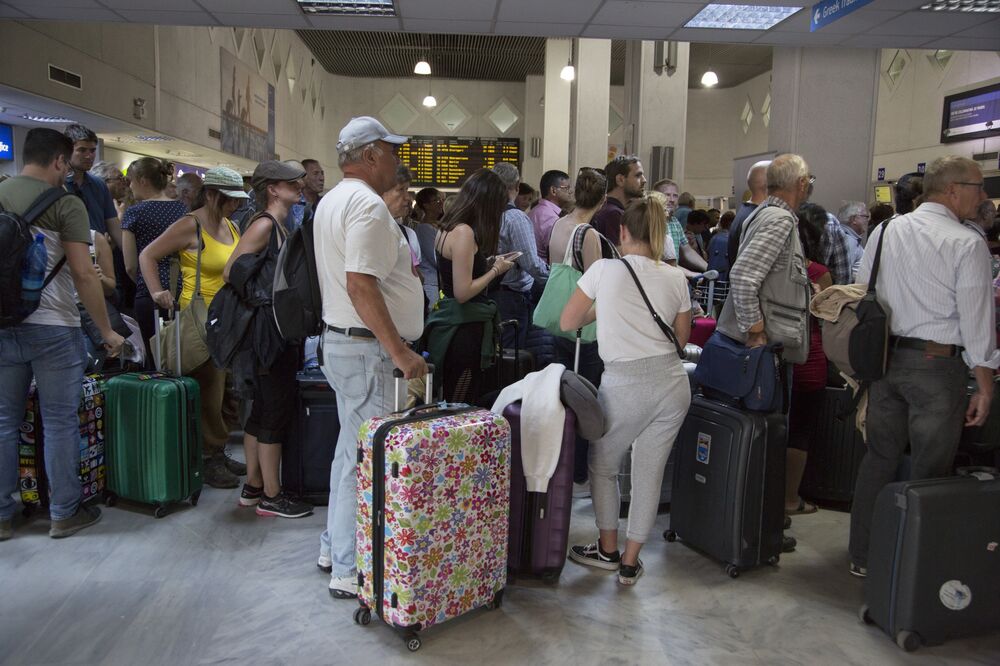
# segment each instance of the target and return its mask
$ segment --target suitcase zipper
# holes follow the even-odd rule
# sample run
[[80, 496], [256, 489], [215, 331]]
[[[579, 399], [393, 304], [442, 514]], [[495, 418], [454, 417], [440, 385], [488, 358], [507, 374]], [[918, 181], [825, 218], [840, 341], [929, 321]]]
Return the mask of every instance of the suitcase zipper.
[[[438, 414], [425, 412], [420, 414], [387, 421], [379, 426], [372, 437], [372, 515], [373, 519], [372, 540], [372, 563], [373, 609], [379, 618], [385, 620], [383, 609], [384, 604], [385, 542], [384, 516], [385, 504], [385, 438], [391, 429], [406, 424], [432, 420]], [[460, 409], [446, 409], [447, 415], [454, 415], [477, 411], [475, 407], [467, 406]], [[364, 454], [359, 447], [359, 463]], [[363, 575], [359, 571], [359, 582]]]

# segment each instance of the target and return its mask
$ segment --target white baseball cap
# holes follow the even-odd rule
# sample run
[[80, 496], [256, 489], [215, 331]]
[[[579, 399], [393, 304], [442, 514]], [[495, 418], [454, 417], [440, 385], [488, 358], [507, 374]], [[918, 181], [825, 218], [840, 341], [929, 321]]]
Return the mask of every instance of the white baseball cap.
[[380, 140], [393, 144], [402, 144], [408, 141], [407, 137], [392, 134], [375, 118], [369, 116], [353, 117], [346, 126], [341, 130], [336, 148], [340, 155], [375, 141]]

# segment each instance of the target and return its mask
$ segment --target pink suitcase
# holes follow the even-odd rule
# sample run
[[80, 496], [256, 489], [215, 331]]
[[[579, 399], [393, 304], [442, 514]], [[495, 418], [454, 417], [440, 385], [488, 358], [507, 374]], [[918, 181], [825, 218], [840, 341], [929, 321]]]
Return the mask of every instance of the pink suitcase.
[[688, 343], [703, 347], [716, 328], [716, 319], [709, 317], [694, 317]]
[[367, 625], [373, 612], [401, 633], [411, 652], [421, 647], [417, 632], [484, 606], [499, 608], [506, 579], [510, 482], [510, 426], [502, 416], [465, 405], [426, 405], [368, 421], [360, 429], [358, 439], [357, 529], [356, 538], [360, 606], [353, 615], [356, 623]]

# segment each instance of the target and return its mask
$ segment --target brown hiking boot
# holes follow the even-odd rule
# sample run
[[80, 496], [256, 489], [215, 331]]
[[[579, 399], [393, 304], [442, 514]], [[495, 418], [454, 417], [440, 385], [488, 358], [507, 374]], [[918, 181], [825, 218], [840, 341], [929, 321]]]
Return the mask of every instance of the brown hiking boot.
[[213, 488], [226, 489], [237, 488], [240, 484], [240, 479], [227, 468], [225, 455], [220, 453], [204, 460], [204, 474], [203, 478], [205, 483]]

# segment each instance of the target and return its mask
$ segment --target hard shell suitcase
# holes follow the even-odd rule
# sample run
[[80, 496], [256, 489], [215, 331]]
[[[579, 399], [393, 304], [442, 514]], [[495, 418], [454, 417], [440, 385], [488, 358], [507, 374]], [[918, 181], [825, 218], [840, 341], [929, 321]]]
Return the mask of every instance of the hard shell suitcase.
[[948, 639], [1000, 630], [1000, 503], [1000, 479], [992, 475], [981, 475], [893, 483], [885, 487], [877, 498], [873, 517], [865, 592], [866, 605], [860, 611], [861, 620], [877, 624], [905, 650], [910, 651], [921, 645], [938, 645]]
[[[155, 505], [154, 516], [160, 519], [166, 515], [167, 505], [189, 499], [192, 505], [196, 505], [203, 486], [202, 467], [202, 441], [200, 411], [200, 389], [196, 380], [181, 376], [171, 377], [161, 373], [129, 373], [110, 378], [106, 385], [107, 407], [107, 455], [108, 477], [106, 499], [110, 507], [120, 498]], [[180, 366], [180, 336], [175, 336], [178, 343], [176, 358]]]
[[[105, 448], [106, 425], [104, 381], [101, 375], [91, 374], [83, 378], [79, 413], [80, 431], [80, 478], [83, 503], [94, 500], [103, 496], [106, 480]], [[49, 507], [49, 495], [48, 479], [45, 471], [44, 430], [36, 386], [33, 382], [29, 391], [24, 420], [20, 429], [18, 451], [20, 496], [26, 513], [31, 513], [36, 509]]]
[[298, 376], [298, 401], [297, 414], [282, 449], [281, 480], [283, 489], [315, 505], [327, 505], [329, 500], [329, 485], [330, 471], [340, 429], [340, 424], [335, 393], [322, 374], [300, 372]]
[[785, 415], [748, 412], [698, 395], [693, 397], [689, 411], [675, 444], [676, 460], [669, 529], [663, 535], [669, 542], [680, 538], [692, 547], [726, 563], [726, 572], [735, 579], [742, 570], [764, 563], [777, 564], [781, 552], [784, 517], [784, 478], [787, 429]]
[[493, 368], [485, 372], [481, 388], [481, 398], [476, 401], [478, 406], [487, 407], [492, 405], [493, 401], [502, 389], [522, 379], [528, 374], [536, 370], [535, 360], [531, 352], [521, 349], [517, 342], [518, 336], [517, 332], [519, 324], [516, 320], [501, 321], [501, 328], [512, 327], [515, 332], [515, 344], [513, 349], [501, 349]]
[[815, 416], [819, 421], [818, 436], [810, 445], [809, 455], [800, 488], [801, 497], [823, 505], [849, 510], [853, 497], [855, 483], [859, 467], [867, 449], [862, 436], [855, 425], [856, 412], [852, 410], [845, 414], [852, 401], [852, 392], [849, 388], [827, 387], [825, 391], [824, 403], [820, 413]]
[[557, 582], [566, 560], [572, 504], [575, 447], [576, 443], [576, 418], [572, 410], [566, 409], [562, 445], [558, 461], [545, 493], [528, 492], [520, 451], [520, 429], [521, 401], [507, 405], [503, 413], [511, 427], [511, 463], [509, 545], [507, 562], [510, 578], [523, 575], [540, 576], [545, 583], [551, 584]]
[[692, 322], [691, 332], [689, 338], [689, 343], [704, 347], [706, 343], [716, 329], [717, 320], [710, 317], [695, 317]]
[[421, 647], [417, 632], [484, 606], [499, 608], [506, 579], [510, 480], [510, 426], [502, 416], [462, 404], [427, 405], [367, 421], [359, 430], [358, 440], [356, 548], [360, 606], [353, 617], [358, 624], [369, 624], [372, 610], [389, 625], [401, 631], [411, 652]]

